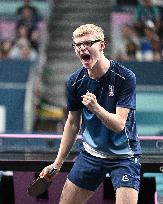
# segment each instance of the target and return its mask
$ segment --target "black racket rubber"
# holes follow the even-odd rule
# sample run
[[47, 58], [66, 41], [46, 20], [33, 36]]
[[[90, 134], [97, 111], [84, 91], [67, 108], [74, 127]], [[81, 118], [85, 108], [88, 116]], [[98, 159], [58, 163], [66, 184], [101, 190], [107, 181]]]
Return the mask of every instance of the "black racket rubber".
[[[31, 196], [36, 197], [45, 192], [49, 187], [52, 182], [51, 181], [47, 181], [43, 176], [43, 178], [39, 177], [33, 181], [29, 186], [27, 189], [28, 194]], [[55, 173], [57, 169], [56, 168], [52, 168], [49, 172], [49, 174], [53, 174]]]
[[47, 190], [51, 183], [52, 182], [48, 182], [45, 178], [41, 178], [39, 177], [31, 183], [27, 190], [27, 191], [29, 195], [34, 197], [38, 196], [43, 193]]

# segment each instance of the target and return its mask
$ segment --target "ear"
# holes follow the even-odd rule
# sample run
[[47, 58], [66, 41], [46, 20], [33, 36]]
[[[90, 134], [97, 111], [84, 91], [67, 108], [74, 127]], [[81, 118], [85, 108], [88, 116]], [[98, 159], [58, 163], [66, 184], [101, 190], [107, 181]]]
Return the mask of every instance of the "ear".
[[103, 40], [100, 44], [100, 51], [103, 51], [104, 50], [106, 46], [106, 42], [104, 41]]

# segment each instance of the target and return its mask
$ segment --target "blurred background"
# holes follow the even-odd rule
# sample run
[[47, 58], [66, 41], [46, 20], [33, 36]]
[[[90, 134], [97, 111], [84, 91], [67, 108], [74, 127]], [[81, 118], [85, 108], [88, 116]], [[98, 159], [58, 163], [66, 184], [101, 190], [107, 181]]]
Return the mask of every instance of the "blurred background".
[[[0, 160], [4, 160], [4, 154], [9, 161], [14, 152], [22, 153], [35, 150], [48, 152], [58, 148], [58, 142], [54, 143], [52, 139], [45, 140], [21, 138], [21, 134], [30, 135], [34, 134], [49, 135], [58, 135], [62, 134], [65, 121], [67, 115], [65, 95], [65, 84], [68, 77], [73, 71], [80, 67], [80, 63], [76, 57], [71, 46], [72, 42], [72, 33], [74, 29], [82, 24], [89, 23], [93, 23], [100, 26], [104, 29], [107, 43], [106, 52], [106, 57], [117, 61], [129, 68], [136, 74], [137, 80], [137, 114], [136, 112], [138, 132], [140, 136], [163, 136], [163, 0], [85, 0], [81, 1], [77, 0], [0, 0], [0, 132], [1, 136], [0, 141]], [[163, 176], [158, 173], [145, 173], [144, 177], [151, 177], [155, 179], [158, 198], [158, 203], [163, 203]], [[152, 146], [145, 147], [142, 151], [150, 151], [154, 154], [162, 154], [163, 148], [163, 143], [159, 143], [159, 150]], [[13, 190], [10, 185], [11, 192], [6, 192], [11, 195], [8, 198], [10, 204], [26, 203], [14, 198], [15, 194], [11, 193]], [[10, 182], [13, 182], [13, 172], [1, 171], [1, 178], [6, 176], [11, 178]], [[20, 135], [20, 139], [8, 138], [4, 136], [10, 134], [15, 134]], [[0, 202], [3, 204], [7, 201], [3, 200], [3, 193], [0, 193]], [[42, 203], [52, 203], [42, 198]], [[1, 188], [8, 182], [1, 183]], [[41, 201], [35, 201], [36, 204]], [[149, 202], [142, 204], [151, 204]]]

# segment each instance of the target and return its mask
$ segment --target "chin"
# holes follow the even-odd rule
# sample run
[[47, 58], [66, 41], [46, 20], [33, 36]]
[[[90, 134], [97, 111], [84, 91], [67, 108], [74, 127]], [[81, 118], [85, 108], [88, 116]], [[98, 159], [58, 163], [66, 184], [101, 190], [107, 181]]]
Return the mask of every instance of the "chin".
[[91, 70], [93, 68], [90, 66], [85, 66], [84, 64], [84, 66], [87, 70]]
[[85, 68], [88, 69], [92, 69], [93, 66], [90, 64], [88, 64], [82, 63]]

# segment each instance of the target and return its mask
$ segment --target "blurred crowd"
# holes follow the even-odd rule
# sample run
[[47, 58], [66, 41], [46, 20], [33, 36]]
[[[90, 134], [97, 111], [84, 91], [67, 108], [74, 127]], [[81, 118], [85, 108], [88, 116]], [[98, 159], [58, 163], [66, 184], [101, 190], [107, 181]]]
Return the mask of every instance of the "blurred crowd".
[[[132, 17], [132, 21], [121, 25], [120, 32], [121, 37], [119, 41], [116, 39], [115, 45], [112, 51], [112, 58], [115, 59], [125, 61], [133, 60], [142, 61], [161, 61], [163, 58], [163, 1], [155, 0], [117, 0], [119, 5], [121, 6], [125, 3], [134, 7], [134, 11]], [[0, 59], [4, 59], [8, 58], [15, 59], [15, 58], [20, 59], [37, 60], [39, 52], [40, 43], [41, 37], [40, 32], [38, 27], [39, 23], [42, 19], [39, 14], [38, 10], [32, 4], [31, 0], [23, 0], [23, 5], [15, 11], [16, 20], [15, 24], [15, 36], [11, 39], [2, 39], [0, 43]], [[152, 2], [158, 2], [155, 4]]]
[[113, 58], [119, 60], [126, 61], [130, 60], [147, 61], [161, 61], [163, 58], [163, 12], [161, 8], [162, 5], [159, 6], [155, 4], [154, 5], [152, 0], [141, 0], [135, 7], [132, 17], [133, 17], [132, 21], [130, 23], [126, 23], [122, 25], [120, 30], [121, 34], [121, 42], [117, 42], [117, 46], [115, 46], [115, 50], [113, 52]]
[[0, 46], [0, 59], [5, 59], [9, 58], [14, 59], [25, 59], [33, 61], [37, 60], [39, 51], [40, 39], [41, 38], [38, 26], [40, 21], [42, 21], [42, 19], [38, 12], [38, 10], [33, 6], [32, 5], [30, 0], [23, 0], [23, 5], [18, 8], [15, 12], [15, 34], [12, 38], [8, 39], [1, 39]]

